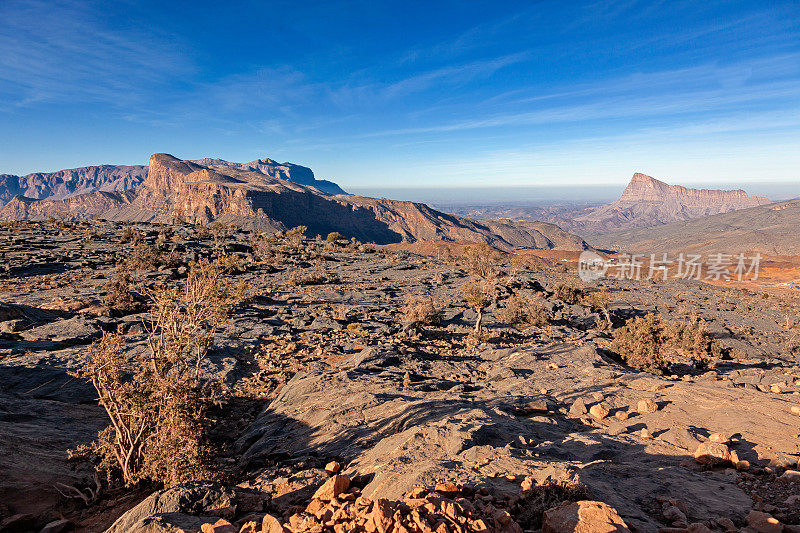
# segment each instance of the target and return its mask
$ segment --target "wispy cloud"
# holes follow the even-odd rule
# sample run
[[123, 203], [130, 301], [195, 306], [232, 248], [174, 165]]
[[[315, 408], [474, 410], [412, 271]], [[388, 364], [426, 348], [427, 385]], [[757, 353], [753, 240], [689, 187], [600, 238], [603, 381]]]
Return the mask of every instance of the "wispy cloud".
[[146, 92], [163, 86], [175, 77], [189, 74], [192, 66], [178, 53], [170, 39], [153, 31], [122, 33], [108, 28], [97, 3], [62, 0], [6, 0], [0, 6], [0, 83], [6, 110], [39, 102], [69, 101], [74, 102], [130, 102], [145, 97]]

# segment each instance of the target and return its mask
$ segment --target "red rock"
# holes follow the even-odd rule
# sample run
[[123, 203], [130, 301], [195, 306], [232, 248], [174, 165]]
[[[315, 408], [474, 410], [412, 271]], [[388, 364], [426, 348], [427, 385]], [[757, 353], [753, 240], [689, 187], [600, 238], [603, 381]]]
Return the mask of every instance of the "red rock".
[[769, 514], [759, 511], [751, 510], [746, 519], [748, 525], [759, 533], [782, 533], [784, 525]]
[[653, 400], [649, 398], [638, 401], [637, 406], [637, 411], [641, 414], [650, 414], [655, 413], [658, 409], [658, 404]]
[[261, 533], [262, 529], [258, 522], [253, 521], [249, 521], [244, 523], [240, 529], [238, 533]]
[[544, 513], [542, 533], [599, 533], [626, 532], [630, 531], [615, 509], [602, 502], [590, 501], [581, 501], [572, 503], [565, 503]]
[[378, 533], [385, 533], [391, 530], [393, 522], [393, 517], [394, 509], [389, 501], [385, 499], [379, 499], [374, 502], [370, 520]]
[[345, 475], [335, 475], [330, 478], [317, 490], [313, 496], [314, 499], [329, 501], [337, 497], [348, 489], [350, 481], [349, 477]]
[[731, 458], [730, 451], [727, 445], [721, 443], [707, 442], [702, 442], [694, 453], [695, 458], [698, 463], [712, 466], [728, 464]]
[[590, 408], [589, 412], [592, 416], [598, 420], [602, 420], [608, 416], [610, 411], [602, 404], [595, 404]]
[[201, 525], [201, 529], [202, 533], [238, 533], [238, 529], [225, 519], [219, 519], [218, 521], [212, 524], [210, 523], [206, 523]]
[[263, 517], [262, 523], [262, 533], [284, 533], [286, 530], [281, 524], [278, 519], [268, 514]]

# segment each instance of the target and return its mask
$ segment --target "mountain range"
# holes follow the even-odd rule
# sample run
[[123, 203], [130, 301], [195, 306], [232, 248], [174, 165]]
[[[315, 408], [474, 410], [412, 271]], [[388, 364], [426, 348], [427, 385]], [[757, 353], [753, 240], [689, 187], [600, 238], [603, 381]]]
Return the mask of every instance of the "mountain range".
[[[45, 199], [58, 200], [96, 191], [113, 192], [130, 190], [138, 186], [146, 179], [148, 172], [148, 165], [97, 165], [46, 173], [39, 172], [21, 176], [9, 174], [0, 174], [0, 207], [4, 206], [16, 195], [38, 200]], [[267, 158], [255, 160], [247, 163], [236, 163], [214, 158], [204, 158], [192, 162], [211, 168], [232, 168], [257, 172], [296, 183], [313, 187], [323, 192], [331, 194], [347, 194], [336, 184], [327, 180], [317, 180], [310, 168], [290, 163], [280, 163]]]
[[598, 236], [588, 239], [589, 243], [597, 247], [641, 254], [660, 253], [725, 253], [734, 254], [743, 253], [751, 255], [757, 252], [770, 255], [800, 255], [800, 241], [797, 230], [800, 213], [800, 200], [791, 200], [784, 202], [774, 203], [688, 220], [684, 220], [653, 227], [629, 229]]
[[769, 199], [759, 196], [750, 196], [743, 190], [716, 190], [688, 188], [677, 185], [671, 185], [641, 173], [635, 173], [619, 199], [612, 203], [589, 209], [573, 218], [571, 223], [565, 224], [566, 228], [584, 235], [592, 235], [627, 229], [656, 226], [678, 221], [700, 218], [771, 203]]
[[17, 194], [0, 211], [0, 220], [33, 220], [59, 216], [77, 220], [95, 217], [119, 221], [139, 221], [169, 223], [180, 221], [205, 224], [216, 221], [269, 231], [285, 230], [297, 226], [306, 226], [310, 234], [324, 235], [333, 231], [367, 242], [382, 244], [419, 241], [484, 242], [504, 251], [525, 248], [557, 248], [567, 250], [582, 250], [588, 247], [582, 239], [548, 223], [531, 221], [512, 222], [508, 220], [477, 221], [440, 212], [424, 204], [341, 194], [328, 194], [315, 185], [299, 183], [313, 179], [313, 175], [297, 175], [297, 165], [266, 163], [235, 164], [213, 159], [186, 161], [167, 154], [154, 154], [150, 159], [146, 177], [132, 189], [121, 191], [102, 190], [60, 198], [36, 199]]

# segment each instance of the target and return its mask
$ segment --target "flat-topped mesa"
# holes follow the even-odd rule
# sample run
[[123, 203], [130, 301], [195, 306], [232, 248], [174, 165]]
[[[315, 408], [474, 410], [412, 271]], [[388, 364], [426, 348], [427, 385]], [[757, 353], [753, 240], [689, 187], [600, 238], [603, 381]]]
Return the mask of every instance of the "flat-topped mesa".
[[743, 190], [718, 190], [689, 188], [677, 185], [670, 185], [645, 174], [636, 172], [616, 204], [629, 204], [645, 202], [667, 203], [676, 202], [685, 207], [700, 208], [722, 208], [726, 210], [741, 209], [765, 204], [770, 202], [767, 198], [758, 196], [750, 196]]
[[149, 167], [146, 180], [142, 184], [154, 193], [166, 195], [177, 193], [182, 185], [187, 181], [186, 177], [196, 171], [204, 168], [189, 161], [180, 160], [169, 154], [162, 153], [152, 154], [149, 160]]

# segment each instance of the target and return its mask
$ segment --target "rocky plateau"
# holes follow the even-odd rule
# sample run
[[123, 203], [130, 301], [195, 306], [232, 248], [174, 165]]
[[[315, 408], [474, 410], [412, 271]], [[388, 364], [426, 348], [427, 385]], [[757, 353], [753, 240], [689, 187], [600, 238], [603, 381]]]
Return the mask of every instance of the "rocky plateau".
[[[271, 229], [93, 220], [8, 222], [0, 231], [0, 531], [295, 532], [595, 531], [796, 533], [800, 528], [800, 361], [795, 333], [800, 306], [795, 298], [679, 280], [658, 283], [610, 279], [588, 287], [559, 264], [526, 263], [511, 253], [497, 258], [498, 280], [484, 314], [485, 336], [473, 335], [477, 310], [465, 300], [464, 286], [474, 275], [460, 255], [437, 258], [341, 239], [291, 238]], [[234, 309], [203, 364], [203, 378], [219, 383], [224, 393], [215, 413], [215, 481], [197, 480], [166, 487], [144, 484], [129, 488], [96, 480], [87, 466], [68, 461], [66, 450], [91, 441], [108, 422], [91, 385], [73, 375], [91, 344], [105, 332], [120, 332], [128, 355], [147, 351], [149, 303], [122, 310], [109, 299], [119, 263], [143, 257], [131, 273], [140, 289], [181, 285], [192, 260], [223, 255], [237, 265], [227, 276], [248, 287], [248, 297]], [[277, 181], [254, 182], [239, 169], [221, 170], [155, 155], [145, 185], [150, 192], [177, 191], [175, 197], [135, 197], [113, 209], [151, 208], [158, 200], [187, 219], [200, 218], [223, 191], [245, 211], [274, 189], [309, 198], [304, 186]], [[613, 338], [631, 319], [655, 312], [670, 320], [702, 320], [721, 349], [706, 368], [698, 368], [679, 358], [663, 376], [634, 369], [614, 351]], [[508, 317], [514, 297], [538, 300], [545, 320], [521, 324]], [[432, 301], [439, 318], [425, 323], [407, 319], [410, 299]], [[591, 295], [603, 291], [611, 296], [605, 312], [591, 304]], [[365, 209], [358, 198], [338, 205]]]

